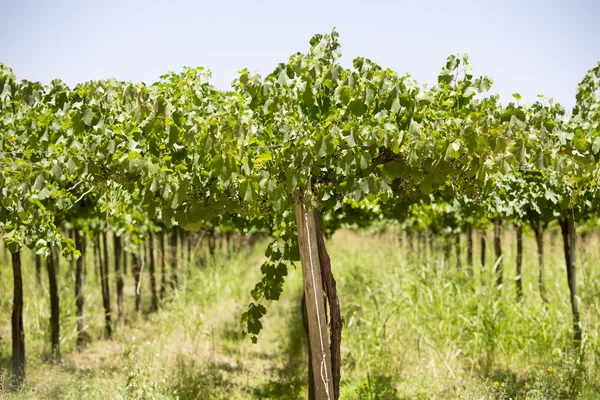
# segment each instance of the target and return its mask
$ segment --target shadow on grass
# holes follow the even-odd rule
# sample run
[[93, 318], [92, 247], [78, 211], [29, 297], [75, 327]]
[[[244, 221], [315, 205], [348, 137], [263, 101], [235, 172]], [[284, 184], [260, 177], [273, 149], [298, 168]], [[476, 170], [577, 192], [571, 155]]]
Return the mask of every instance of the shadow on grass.
[[383, 375], [377, 375], [375, 376], [368, 376], [366, 380], [356, 389], [356, 400], [398, 400], [401, 398], [396, 388], [392, 377]]
[[522, 397], [533, 385], [536, 380], [532, 377], [527, 376], [525, 377], [520, 377], [513, 371], [506, 369], [496, 369], [489, 372], [488, 376], [491, 381], [502, 382], [504, 389], [504, 393], [511, 398], [516, 398], [516, 396]]
[[98, 376], [98, 369], [91, 367], [81, 367], [73, 365], [66, 365], [62, 364], [61, 367], [61, 371], [75, 377], [79, 379], [92, 379]]
[[0, 399], [2, 399], [4, 394], [8, 393], [12, 386], [12, 356], [9, 351], [0, 350]]
[[283, 365], [278, 367], [274, 367], [269, 371], [272, 378], [266, 383], [254, 389], [252, 394], [257, 398], [282, 399], [292, 399], [301, 398], [304, 391], [306, 391], [308, 370], [308, 363], [307, 342], [304, 327], [301, 306], [301, 301], [302, 297], [300, 294], [293, 303], [295, 305], [287, 313], [288, 316], [286, 324], [288, 328], [287, 335], [287, 343], [282, 355]]
[[491, 372], [487, 377], [492, 381], [502, 383], [504, 395], [508, 398], [528, 398], [531, 393], [540, 394], [546, 396], [545, 398], [559, 398], [563, 399], [580, 398], [588, 398], [583, 392], [590, 390], [596, 394], [593, 398], [597, 398], [597, 391], [590, 387], [585, 385], [585, 373], [580, 366], [567, 364], [560, 367], [559, 370], [549, 370], [535, 374], [530, 375], [520, 376], [513, 371], [506, 369], [497, 369]]
[[0, 349], [0, 370], [4, 369], [7, 370], [11, 370], [12, 368], [12, 356], [10, 350], [5, 351], [2, 349]]
[[236, 373], [243, 374], [242, 367], [225, 363], [208, 362], [202, 366], [198, 366], [194, 361], [188, 363], [182, 358], [178, 358], [177, 363], [177, 380], [172, 387], [173, 391], [177, 394], [177, 398], [181, 400], [212, 399], [228, 399], [234, 392], [236, 388], [234, 384], [228, 380], [228, 375], [232, 375]]

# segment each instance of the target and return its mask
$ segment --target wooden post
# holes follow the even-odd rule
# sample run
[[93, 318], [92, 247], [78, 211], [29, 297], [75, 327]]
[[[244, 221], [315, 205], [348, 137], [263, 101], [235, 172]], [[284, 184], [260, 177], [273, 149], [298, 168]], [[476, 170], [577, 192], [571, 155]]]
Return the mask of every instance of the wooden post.
[[315, 225], [314, 211], [308, 211], [302, 201], [301, 195], [296, 195], [295, 200], [295, 215], [297, 224], [299, 249], [303, 273], [304, 291], [306, 298], [306, 307], [308, 323], [308, 332], [314, 381], [315, 399], [320, 400], [334, 399], [331, 359], [328, 336], [328, 330], [325, 311], [324, 296]]
[[327, 295], [327, 302], [329, 309], [330, 346], [332, 377], [334, 393], [333, 400], [339, 400], [341, 375], [341, 343], [343, 326], [339, 301], [337, 294], [337, 285], [332, 271], [331, 260], [327, 251], [322, 228], [320, 222], [317, 210], [313, 212], [317, 237], [318, 249], [323, 285]]
[[156, 285], [155, 266], [155, 259], [154, 238], [154, 234], [150, 231], [148, 240], [149, 246], [149, 254], [150, 262], [149, 266], [150, 272], [150, 278], [151, 300], [151, 312], [155, 312], [158, 311], [158, 297]]
[[11, 320], [12, 324], [12, 349], [13, 381], [14, 387], [20, 387], [25, 378], [25, 343], [23, 317], [23, 287], [21, 265], [21, 253], [18, 251], [12, 254], [13, 277], [14, 281], [13, 301], [12, 316]]
[[455, 238], [455, 248], [456, 264], [456, 268], [458, 271], [461, 267], [461, 256], [460, 237], [460, 233], [456, 233]]
[[517, 279], [516, 277], [517, 296], [517, 300], [521, 300], [523, 296], [522, 279], [522, 268], [523, 246], [523, 238], [522, 225], [518, 223], [516, 233], [517, 244], [516, 259], [516, 271]]
[[178, 234], [176, 228], [173, 228], [170, 237], [170, 243], [171, 265], [171, 289], [179, 288], [178, 287]]
[[35, 262], [36, 278], [36, 282], [39, 288], [42, 284], [41, 281], [42, 258], [40, 254], [35, 254]]
[[86, 238], [84, 233], [80, 231], [76, 231], [75, 240], [76, 249], [80, 251], [81, 255], [76, 262], [75, 289], [76, 310], [77, 322], [77, 347], [80, 351], [82, 347], [86, 342], [87, 333], [86, 332], [84, 312], [85, 299], [84, 292], [84, 276], [86, 268]]
[[161, 300], [165, 297], [166, 291], [167, 282], [166, 273], [166, 264], [165, 245], [166, 235], [164, 231], [159, 234], [159, 244], [161, 256], [161, 286], [159, 295]]
[[580, 318], [577, 295], [576, 272], [576, 234], [574, 222], [572, 216], [568, 216], [568, 217], [559, 221], [560, 223], [563, 239], [565, 257], [570, 298], [572, 310], [573, 322], [573, 338], [576, 343], [580, 345], [582, 338], [582, 333], [580, 323]]
[[[110, 299], [109, 270], [108, 241], [107, 231], [105, 230], [102, 235], [103, 242], [102, 244], [103, 256], [100, 257], [101, 263], [100, 267], [101, 269], [101, 275], [103, 291], [103, 303], [105, 311], [105, 330], [107, 339], [112, 339], [113, 329], [112, 318], [111, 303]], [[100, 243], [99, 239], [98, 243]]]
[[473, 232], [471, 223], [467, 223], [466, 225], [467, 247], [467, 264], [469, 268], [469, 273], [472, 277], [473, 273]]
[[117, 298], [117, 321], [120, 326], [124, 326], [125, 321], [124, 314], [123, 295], [124, 283], [122, 275], [121, 263], [122, 257], [122, 242], [121, 237], [117, 236], [116, 233], [113, 235], [114, 245], [114, 251], [115, 273], [116, 280]]
[[142, 309], [141, 296], [141, 281], [143, 264], [144, 260], [143, 259], [145, 250], [143, 244], [140, 244], [138, 248], [139, 255], [133, 253], [132, 273], [133, 273], [135, 281], [135, 311], [139, 313]]
[[494, 221], [494, 246], [496, 259], [495, 264], [496, 280], [496, 284], [498, 287], [502, 287], [503, 277], [503, 272], [502, 259], [503, 257], [501, 245], [501, 220], [497, 217]]
[[544, 234], [545, 226], [540, 217], [538, 219], [534, 225], [533, 228], [535, 232], [537, 247], [538, 262], [539, 272], [539, 283], [540, 295], [545, 304], [547, 301], [545, 297], [545, 288], [544, 265]]
[[51, 313], [50, 316], [51, 338], [52, 348], [52, 361], [60, 363], [61, 359], [60, 350], [60, 312], [59, 295], [56, 274], [56, 266], [59, 262], [57, 253], [55, 248], [51, 246], [50, 249], [50, 254], [47, 260], [48, 272], [49, 278], [50, 298]]

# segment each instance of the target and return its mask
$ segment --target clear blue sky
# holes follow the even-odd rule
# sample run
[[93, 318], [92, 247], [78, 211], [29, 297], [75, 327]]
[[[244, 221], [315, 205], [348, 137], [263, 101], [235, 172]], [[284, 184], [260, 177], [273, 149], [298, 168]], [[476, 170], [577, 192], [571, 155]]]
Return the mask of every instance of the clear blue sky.
[[494, 90], [507, 102], [513, 92], [520, 92], [526, 100], [534, 100], [539, 92], [553, 97], [570, 109], [574, 102], [575, 87], [587, 70], [600, 61], [600, 0], [540, 1], [536, 0], [474, 1], [459, 0], [443, 1], [271, 1], [113, 0], [72, 0], [68, 1], [0, 0], [0, 61], [11, 67], [20, 79], [39, 80], [45, 83], [57, 77], [71, 84], [87, 80], [112, 77], [122, 80], [152, 82], [169, 70], [179, 71], [184, 66], [205, 66], [213, 72], [213, 83], [220, 88], [227, 88], [238, 70], [245, 67], [262, 74], [268, 73], [291, 53], [308, 50], [308, 41], [314, 33], [330, 31], [334, 26], [339, 30], [346, 66], [356, 56], [367, 57], [402, 74], [409, 71], [416, 79], [434, 83], [439, 69], [450, 53], [468, 53], [476, 74], [491, 75], [495, 81]]

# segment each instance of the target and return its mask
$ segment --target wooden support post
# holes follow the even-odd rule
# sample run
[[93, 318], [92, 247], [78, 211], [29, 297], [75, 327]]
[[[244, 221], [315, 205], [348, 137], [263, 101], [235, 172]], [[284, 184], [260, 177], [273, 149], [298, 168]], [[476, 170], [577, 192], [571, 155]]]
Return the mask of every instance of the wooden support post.
[[13, 386], [16, 388], [20, 387], [25, 378], [25, 342], [23, 318], [23, 287], [21, 265], [21, 253], [18, 251], [12, 254], [12, 259], [14, 286], [12, 316], [12, 355], [13, 377]]
[[329, 400], [334, 398], [331, 359], [329, 344], [329, 336], [325, 311], [324, 296], [315, 225], [315, 216], [314, 211], [308, 211], [302, 200], [301, 194], [295, 197], [295, 215], [297, 224], [299, 248], [302, 268], [308, 325], [309, 339], [314, 381], [315, 399], [320, 400]]

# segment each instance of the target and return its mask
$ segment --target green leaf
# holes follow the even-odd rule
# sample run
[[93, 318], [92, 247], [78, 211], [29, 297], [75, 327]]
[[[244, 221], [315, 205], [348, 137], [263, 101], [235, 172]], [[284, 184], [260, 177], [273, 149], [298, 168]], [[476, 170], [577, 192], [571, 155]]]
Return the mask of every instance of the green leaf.
[[479, 88], [481, 92], [487, 92], [492, 86], [493, 82], [494, 81], [487, 77], [482, 77], [480, 81]]
[[288, 191], [289, 194], [294, 193], [294, 192], [298, 187], [300, 183], [300, 178], [299, 173], [297, 170], [293, 169], [287, 169], [285, 173], [286, 173], [286, 187]]
[[573, 139], [573, 132], [567, 132], [559, 130], [555, 130], [554, 134], [558, 137], [561, 144], [561, 145], [565, 145], [567, 141]]
[[366, 110], [365, 106], [361, 100], [355, 99], [350, 103], [348, 107], [352, 114], [356, 116], [362, 116], [366, 111]]
[[450, 73], [445, 67], [440, 73], [440, 75], [438, 75], [438, 83], [442, 84], [442, 83], [446, 84], [450, 84], [452, 81], [453, 77]]
[[430, 103], [432, 103], [434, 99], [433, 96], [427, 93], [423, 92], [419, 93], [415, 96], [415, 97], [418, 103], [422, 105], [432, 104]]
[[409, 134], [414, 135], [416, 136], [421, 134], [421, 125], [417, 122], [415, 120], [411, 120], [408, 131]]
[[251, 181], [247, 180], [246, 180], [241, 183], [240, 190], [244, 197], [244, 201], [248, 203], [251, 203], [257, 200], [258, 196], [258, 195]]
[[92, 121], [93, 117], [93, 113], [91, 108], [87, 107], [86, 107], [83, 112], [82, 116], [82, 120], [86, 126], [91, 126]]
[[593, 154], [597, 154], [600, 150], [600, 137], [595, 137], [592, 146], [592, 150]]
[[357, 146], [355, 134], [352, 130], [346, 138], [348, 146], [351, 147], [351, 148]]
[[[270, 174], [268, 171], [264, 170], [260, 170], [258, 173], [260, 177], [259, 183], [258, 184], [261, 189], [264, 189], [269, 183], [269, 186], [274, 186], [275, 182], [275, 180], [274, 179], [270, 179]], [[271, 187], [269, 191], [271, 192], [275, 188]]]
[[51, 192], [46, 188], [45, 188], [38, 192], [37, 196], [40, 201], [42, 201], [46, 199], [51, 197]]
[[163, 194], [162, 195], [165, 200], [169, 198], [169, 197], [172, 192], [171, 187], [169, 183], [166, 183], [163, 190]]
[[13, 254], [17, 253], [21, 248], [21, 246], [19, 242], [15, 240], [6, 240], [7, 238], [5, 237], [5, 245], [7, 249], [8, 250]]
[[374, 98], [374, 90], [370, 88], [369, 87], [366, 91], [365, 100], [365, 104], [369, 107], [373, 104]]
[[331, 136], [330, 135], [326, 135], [321, 139], [318, 140], [316, 144], [317, 155], [321, 158], [325, 157], [333, 152], [333, 140]]
[[444, 160], [447, 161], [451, 158], [455, 158], [456, 159], [460, 156], [459, 151], [461, 147], [461, 143], [459, 140], [455, 140], [455, 141], [449, 144], [447, 148], [444, 156]]
[[259, 161], [261, 161], [263, 162], [272, 160], [272, 154], [269, 150], [269, 152], [262, 153], [257, 157]]
[[355, 202], [359, 202], [362, 199], [363, 193], [361, 188], [358, 188], [352, 192], [352, 197]]
[[288, 77], [287, 70], [284, 68], [282, 68], [278, 75], [278, 79], [277, 80], [281, 85], [285, 85], [288, 79]]
[[275, 212], [280, 213], [284, 211], [285, 211], [286, 205], [286, 201], [285, 194], [283, 190], [283, 189], [278, 188], [272, 193], [271, 198], [273, 202], [273, 208]]
[[198, 230], [202, 228], [206, 222], [211, 220], [213, 215], [209, 208], [207, 208], [198, 203], [194, 203], [188, 210], [185, 216], [186, 220], [185, 224], [183, 225], [184, 229], [194, 231]]
[[432, 184], [433, 186], [434, 179], [432, 175], [428, 174], [425, 179], [421, 182], [420, 187], [422, 193], [426, 195], [432, 194], [433, 188]]
[[367, 169], [369, 165], [369, 163], [367, 159], [364, 154], [365, 153], [361, 153], [360, 158], [359, 164], [361, 169]]
[[312, 55], [316, 58], [322, 58], [324, 54], [326, 47], [324, 43], [323, 42], [319, 42], [312, 50]]
[[414, 166], [416, 166], [419, 160], [419, 158], [416, 151], [413, 149], [412, 149], [409, 154], [409, 160], [408, 158], [409, 164], [409, 165]]
[[394, 179], [403, 176], [404, 171], [403, 167], [400, 163], [396, 161], [392, 161], [392, 162], [387, 163], [383, 166], [383, 170], [386, 175]]
[[368, 178], [363, 178], [363, 179], [361, 183], [361, 189], [364, 194], [369, 194], [371, 191], [371, 187], [370, 182]]
[[35, 186], [38, 191], [43, 189], [45, 187], [46, 181], [42, 174], [38, 175], [34, 183]]
[[75, 162], [71, 159], [70, 158], [66, 165], [68, 170], [70, 174], [74, 174], [77, 170], [78, 168]]
[[341, 103], [345, 105], [347, 105], [350, 101], [350, 90], [348, 86], [344, 85], [340, 85], [336, 88], [335, 93], [335, 95], [339, 98]]
[[53, 179], [58, 180], [62, 177], [63, 173], [63, 170], [60, 165], [57, 164], [53, 166], [50, 172], [53, 178]]
[[397, 114], [401, 107], [399, 98], [396, 97], [393, 102], [391, 108], [392, 115], [393, 114]]
[[466, 98], [468, 98], [474, 96], [476, 93], [477, 95], [477, 89], [472, 86], [468, 86], [463, 93], [463, 97]]
[[178, 191], [176, 192], [175, 192], [172, 198], [171, 204], [171, 208], [173, 209], [177, 209], [178, 208], [180, 204], [179, 199], [179, 191]]
[[180, 133], [179, 129], [176, 125], [172, 124], [167, 126], [169, 140], [169, 144], [172, 145], [179, 142], [179, 133]]

